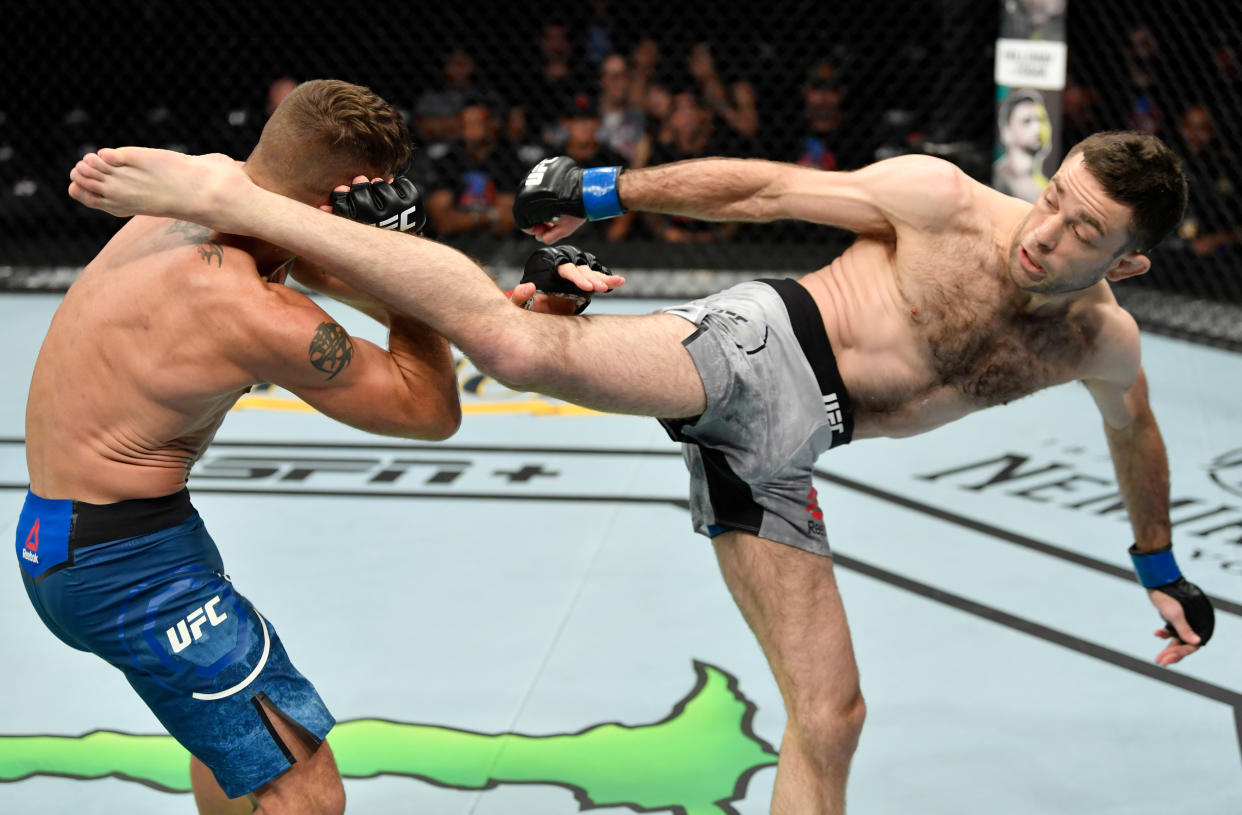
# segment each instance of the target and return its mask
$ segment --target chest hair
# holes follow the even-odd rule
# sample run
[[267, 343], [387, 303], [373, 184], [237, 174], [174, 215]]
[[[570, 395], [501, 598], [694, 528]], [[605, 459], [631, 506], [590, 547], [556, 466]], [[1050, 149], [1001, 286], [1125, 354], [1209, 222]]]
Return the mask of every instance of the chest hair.
[[992, 280], [989, 285], [968, 287], [964, 284], [945, 286], [933, 283], [928, 288], [923, 318], [916, 320], [927, 337], [938, 384], [954, 388], [971, 401], [981, 405], [1004, 404], [1048, 386], [1066, 380], [1088, 354], [1092, 339], [1083, 320], [1078, 319], [1068, 303], [1046, 306], [1031, 312], [1023, 308], [1023, 295]]

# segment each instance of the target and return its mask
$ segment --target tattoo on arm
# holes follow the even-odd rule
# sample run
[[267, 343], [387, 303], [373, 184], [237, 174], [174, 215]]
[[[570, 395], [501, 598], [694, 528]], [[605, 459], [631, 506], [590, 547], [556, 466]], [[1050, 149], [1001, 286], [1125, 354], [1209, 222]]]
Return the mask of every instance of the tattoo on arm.
[[318, 327], [310, 343], [309, 350], [309, 362], [317, 369], [329, 374], [328, 381], [333, 378], [348, 366], [352, 359], [353, 351], [352, 343], [349, 336], [340, 325], [330, 322], [323, 322]]

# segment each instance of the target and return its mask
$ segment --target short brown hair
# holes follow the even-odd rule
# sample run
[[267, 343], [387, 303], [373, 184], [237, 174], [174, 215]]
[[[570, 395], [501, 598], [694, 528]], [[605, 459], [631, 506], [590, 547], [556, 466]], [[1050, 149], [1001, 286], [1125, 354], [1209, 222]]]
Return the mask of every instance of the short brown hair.
[[1175, 155], [1165, 143], [1155, 136], [1137, 131], [1111, 131], [1093, 134], [1076, 144], [1066, 155], [1067, 159], [1082, 152], [1085, 166], [1111, 199], [1132, 208], [1127, 247], [1146, 253], [1178, 226], [1184, 216], [1188, 194], [1186, 177]]
[[313, 80], [298, 85], [274, 111], [248, 161], [265, 180], [300, 198], [327, 197], [332, 187], [349, 181], [355, 174], [388, 178], [408, 161], [411, 148], [408, 130], [400, 113], [391, 105], [367, 88], [337, 80]]

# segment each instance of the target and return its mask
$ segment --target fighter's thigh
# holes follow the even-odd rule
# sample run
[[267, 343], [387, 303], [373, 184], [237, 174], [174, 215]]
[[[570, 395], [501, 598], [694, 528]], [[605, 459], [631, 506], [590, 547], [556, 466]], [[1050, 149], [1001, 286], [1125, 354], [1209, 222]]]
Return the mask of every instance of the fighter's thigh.
[[843, 604], [835, 578], [832, 559], [734, 529], [714, 537], [713, 542], [723, 577], [735, 600], [762, 647], [792, 714], [800, 704], [832, 703], [843, 706], [852, 702], [859, 692], [859, 678]]
[[680, 417], [696, 415], [705, 409], [703, 382], [683, 341], [697, 330], [694, 324], [683, 318], [663, 313], [638, 316], [598, 315], [575, 319], [530, 315], [545, 318], [534, 323], [538, 330], [533, 354], [540, 363], [526, 374], [532, 389], [596, 409], [649, 416]]

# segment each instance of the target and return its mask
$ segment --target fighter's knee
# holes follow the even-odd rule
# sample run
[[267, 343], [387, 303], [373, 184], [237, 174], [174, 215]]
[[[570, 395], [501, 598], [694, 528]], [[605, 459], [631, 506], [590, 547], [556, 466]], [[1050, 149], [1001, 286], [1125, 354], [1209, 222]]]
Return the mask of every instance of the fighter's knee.
[[852, 755], [857, 747], [866, 717], [866, 704], [860, 690], [856, 689], [851, 692], [831, 699], [804, 703], [791, 713], [791, 726], [810, 755], [817, 755], [827, 762], [834, 762]]
[[471, 360], [479, 370], [495, 379], [504, 386], [516, 391], [528, 390], [539, 381], [543, 355], [538, 344], [531, 335], [520, 326], [511, 323], [498, 329], [469, 353]]
[[339, 775], [326, 775], [313, 783], [304, 783], [297, 790], [261, 788], [256, 795], [257, 807], [254, 811], [259, 815], [344, 815], [346, 801], [343, 783]]
[[321, 791], [322, 797], [319, 802], [320, 806], [316, 811], [320, 815], [342, 815], [345, 811], [345, 792], [342, 781], [338, 775], [328, 787]]

